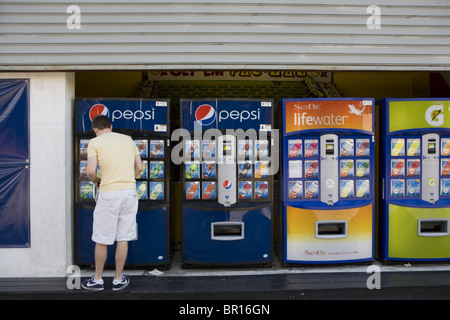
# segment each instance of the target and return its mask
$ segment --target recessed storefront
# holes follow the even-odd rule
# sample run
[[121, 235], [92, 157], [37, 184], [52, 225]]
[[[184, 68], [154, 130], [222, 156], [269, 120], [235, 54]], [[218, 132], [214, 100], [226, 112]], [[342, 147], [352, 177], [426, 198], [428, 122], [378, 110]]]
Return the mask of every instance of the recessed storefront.
[[[0, 39], [0, 79], [29, 79], [30, 158], [30, 210], [29, 214], [30, 240], [25, 248], [0, 248], [0, 274], [7, 276], [62, 276], [74, 261], [74, 167], [74, 98], [155, 98], [171, 100], [171, 131], [180, 127], [180, 99], [212, 98], [231, 99], [272, 99], [274, 103], [274, 128], [281, 128], [281, 98], [332, 97], [408, 98], [449, 97], [450, 69], [450, 27], [448, 20], [450, 5], [439, 0], [408, 3], [401, 1], [382, 1], [373, 6], [354, 1], [300, 2], [280, 2], [268, 0], [260, 2], [202, 2], [188, 3], [184, 1], [120, 3], [82, 2], [78, 4], [55, 2], [28, 3], [17, 1], [0, 4], [0, 15], [3, 33]], [[174, 166], [171, 174], [174, 190], [173, 248], [177, 248], [181, 240], [180, 212], [181, 182], [179, 167]]]

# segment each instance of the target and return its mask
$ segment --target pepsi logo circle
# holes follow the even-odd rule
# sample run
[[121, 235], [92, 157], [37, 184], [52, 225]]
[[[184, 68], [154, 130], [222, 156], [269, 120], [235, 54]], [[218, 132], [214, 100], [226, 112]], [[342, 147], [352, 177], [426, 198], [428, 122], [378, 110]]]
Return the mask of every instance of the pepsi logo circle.
[[104, 115], [109, 117], [109, 111], [108, 109], [105, 105], [101, 104], [94, 104], [90, 109], [89, 113], [89, 117], [91, 121], [98, 115]]
[[223, 183], [223, 187], [228, 190], [229, 189], [231, 188], [232, 184], [230, 180], [225, 180]]
[[195, 112], [195, 118], [197, 122], [203, 126], [207, 126], [212, 124], [215, 120], [216, 116], [216, 112], [214, 108], [211, 106], [207, 104], [202, 104], [204, 105], [199, 106]]

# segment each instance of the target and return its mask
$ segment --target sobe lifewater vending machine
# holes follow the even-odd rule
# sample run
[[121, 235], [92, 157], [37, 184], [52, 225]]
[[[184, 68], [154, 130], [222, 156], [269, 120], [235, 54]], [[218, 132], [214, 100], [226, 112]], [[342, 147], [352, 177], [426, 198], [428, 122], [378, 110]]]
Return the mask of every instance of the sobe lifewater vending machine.
[[381, 221], [380, 253], [383, 260], [429, 261], [450, 260], [450, 236], [449, 232], [450, 206], [450, 99], [383, 99], [381, 103], [381, 132], [382, 136], [381, 151]]
[[283, 171], [283, 263], [335, 263], [369, 261], [374, 259], [374, 119], [373, 115], [374, 99], [361, 99], [344, 98], [340, 99], [282, 99], [283, 123], [283, 147], [282, 151]]
[[273, 106], [273, 100], [255, 100], [211, 99], [207, 100], [189, 99], [181, 99], [182, 125], [187, 135], [174, 149], [174, 153], [179, 154], [177, 147], [184, 150], [181, 173], [182, 191], [182, 265], [186, 267], [194, 265], [211, 265], [218, 266], [236, 264], [240, 265], [253, 264], [270, 265], [272, 260], [272, 221], [273, 199], [273, 176], [271, 175], [273, 143], [271, 135]]
[[[138, 235], [136, 241], [130, 241], [126, 265], [145, 265], [167, 267], [170, 263], [170, 172], [169, 115], [170, 101], [162, 99], [155, 100], [145, 99], [90, 99], [76, 99], [76, 112], [77, 118], [75, 138], [76, 142], [75, 157], [76, 170], [75, 175], [76, 200], [75, 204], [76, 238], [76, 259], [78, 264], [87, 265], [94, 263], [94, 251], [95, 243], [91, 241], [93, 218], [93, 213], [95, 206], [95, 186], [88, 178], [86, 173], [87, 155], [87, 147], [90, 139], [96, 136], [91, 127], [91, 120], [98, 114], [106, 115], [110, 118], [114, 132], [130, 135], [139, 149], [144, 167], [144, 172], [136, 180], [136, 185], [139, 202], [137, 217]], [[114, 245], [108, 249], [107, 264], [114, 264]], [[100, 179], [102, 172], [98, 172]]]

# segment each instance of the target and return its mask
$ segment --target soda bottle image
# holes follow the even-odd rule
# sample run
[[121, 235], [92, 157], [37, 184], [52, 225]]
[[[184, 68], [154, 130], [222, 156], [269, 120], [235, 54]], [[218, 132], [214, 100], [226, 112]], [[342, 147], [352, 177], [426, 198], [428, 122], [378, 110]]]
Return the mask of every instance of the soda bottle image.
[[80, 160], [87, 160], [87, 153], [88, 145], [90, 141], [89, 139], [81, 139], [80, 142]]
[[352, 170], [353, 166], [353, 161], [346, 161], [346, 163], [343, 168], [342, 168], [340, 173], [340, 177], [344, 177], [343, 178], [347, 177], [351, 170]]
[[407, 156], [415, 156], [418, 149], [420, 145], [420, 139], [414, 139], [410, 146], [409, 147], [407, 151]]
[[[396, 143], [392, 149], [391, 150], [391, 156], [397, 156], [401, 155], [404, 145], [404, 139], [397, 139]], [[390, 143], [392, 144], [395, 140]]]
[[213, 157], [214, 155], [213, 150], [214, 152], [215, 147], [215, 143], [216, 142], [212, 141], [207, 144], [205, 149], [203, 151], [203, 157], [206, 158]]
[[202, 198], [205, 199], [210, 199], [211, 195], [215, 188], [215, 184], [213, 183], [209, 183], [203, 193]]
[[289, 151], [288, 157], [297, 157], [298, 152], [302, 147], [302, 143], [300, 142], [296, 142], [298, 143], [294, 143], [294, 144], [290, 150]]
[[262, 177], [267, 175], [267, 163], [262, 161], [258, 169], [255, 173], [255, 178], [262, 178]]
[[[395, 177], [396, 176], [403, 175], [402, 172], [402, 170], [404, 166], [404, 161], [402, 160], [398, 160], [395, 165], [391, 172], [391, 176]], [[395, 161], [392, 162], [395, 163]]]
[[420, 180], [418, 179], [408, 179], [407, 182], [408, 193], [407, 194], [408, 197], [415, 197], [420, 195]]
[[215, 165], [214, 163], [210, 163], [208, 164], [203, 164], [203, 175], [202, 173], [203, 178], [211, 178], [210, 176], [213, 171], [215, 167]]
[[196, 175], [198, 167], [198, 164], [196, 163], [192, 163], [188, 169], [186, 173], [186, 178], [189, 179], [193, 179]]
[[250, 141], [245, 141], [244, 144], [241, 144], [241, 140], [239, 143], [241, 147], [240, 146], [239, 155], [238, 153], [239, 158], [245, 158], [243, 159], [249, 158], [250, 146]]
[[[419, 159], [415, 159], [415, 161], [414, 159], [409, 167], [408, 165], [407, 176], [414, 176], [420, 165], [420, 161]], [[409, 165], [409, 160], [408, 163]]]
[[316, 181], [312, 182], [307, 190], [306, 189], [305, 198], [311, 199], [312, 198], [313, 198], [317, 195], [318, 189], [318, 183], [319, 182]]
[[443, 176], [449, 176], [450, 174], [450, 160], [448, 159], [444, 160], [446, 161], [442, 160], [442, 162], [443, 166], [441, 174]]
[[267, 189], [267, 183], [263, 182], [265, 183], [261, 183], [255, 192], [255, 199], [262, 199], [262, 197], [264, 193]]
[[186, 141], [187, 149], [191, 157], [192, 158], [196, 158], [198, 155], [198, 141]]
[[306, 151], [305, 149], [305, 157], [313, 157], [316, 149], [318, 146], [318, 142], [311, 142], [308, 147]]
[[150, 178], [153, 179], [157, 179], [159, 176], [163, 166], [163, 162], [158, 162], [154, 167], [151, 172], [150, 174]]
[[163, 190], [163, 187], [162, 183], [157, 183], [153, 188], [151, 193], [150, 195], [150, 199], [152, 200], [156, 200], [160, 198], [160, 195]]
[[402, 179], [392, 179], [391, 182], [391, 196], [394, 197], [403, 197], [404, 195], [404, 187], [405, 189], [404, 180]]
[[442, 142], [442, 146], [441, 153], [443, 156], [447, 156], [450, 155], [450, 139], [441, 139], [443, 140]]
[[188, 200], [193, 200], [196, 193], [198, 188], [198, 183], [192, 183], [187, 191], [186, 198]]
[[[294, 185], [289, 194], [289, 198], [292, 199], [294, 199], [301, 198], [302, 192], [302, 183], [300, 181], [296, 181]], [[300, 197], [297, 196], [300, 194]]]
[[343, 198], [345, 198], [349, 197], [350, 193], [353, 193], [353, 182], [352, 180], [348, 180], [345, 184], [343, 188], [341, 190], [341, 195], [339, 195]]
[[352, 139], [349, 139], [344, 142], [341, 149], [340, 156], [347, 156], [352, 154], [352, 152], [354, 144]]
[[[147, 184], [145, 183], [140, 183], [140, 184], [137, 189], [137, 191], [138, 199], [139, 199], [143, 198], [143, 196], [147, 189]], [[144, 196], [145, 199], [146, 197]]]
[[441, 179], [441, 196], [448, 197], [450, 194], [450, 180], [448, 179]]
[[247, 162], [243, 165], [243, 166], [239, 173], [239, 178], [243, 178], [247, 177], [247, 175], [249, 171], [250, 169], [251, 171], [251, 164]]
[[145, 150], [147, 146], [147, 144], [145, 140], [139, 140], [135, 142], [139, 143], [138, 144], [137, 147], [139, 152], [141, 155], [141, 156], [145, 156], [145, 154], [143, 155], [143, 153]]
[[305, 177], [307, 178], [311, 178], [314, 174], [318, 167], [318, 161], [311, 161], [309, 166], [305, 173]]
[[136, 178], [140, 179], [141, 178], [147, 178], [147, 173], [148, 161], [144, 160], [142, 161], [143, 169], [143, 170]]
[[87, 165], [87, 161], [83, 160], [81, 161], [80, 162], [80, 178], [84, 179], [88, 179], [87, 172], [86, 173]]
[[358, 168], [357, 173], [356, 171], [356, 176], [359, 177], [364, 177], [366, 172], [369, 168], [370, 164], [369, 165], [369, 161], [362, 161]]
[[151, 151], [151, 157], [158, 157], [163, 148], [163, 142], [157, 142], [154, 146], [152, 150]]
[[356, 156], [364, 156], [365, 153], [367, 148], [368, 148], [370, 144], [369, 141], [363, 141], [359, 146], [356, 152]]
[[356, 197], [363, 197], [368, 196], [369, 184], [369, 180], [364, 180], [359, 187], [357, 191]]
[[88, 182], [88, 183], [85, 184], [81, 186], [82, 190], [81, 194], [80, 195], [81, 199], [91, 199], [93, 198], [91, 194], [92, 191], [93, 193], [93, 184]]
[[240, 188], [239, 195], [239, 199], [246, 199], [249, 191], [251, 191], [251, 184], [247, 182]]
[[259, 146], [257, 153], [257, 155], [259, 158], [264, 157], [266, 157], [268, 152], [268, 142], [264, 140], [262, 141], [260, 141]]

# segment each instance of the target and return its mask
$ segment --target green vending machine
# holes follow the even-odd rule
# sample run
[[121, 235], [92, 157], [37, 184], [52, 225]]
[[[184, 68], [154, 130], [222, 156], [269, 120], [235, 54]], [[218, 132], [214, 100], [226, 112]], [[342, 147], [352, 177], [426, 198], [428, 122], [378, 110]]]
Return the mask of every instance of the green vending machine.
[[380, 253], [382, 260], [415, 261], [450, 261], [450, 236], [449, 232], [450, 210], [450, 99], [384, 99], [381, 103], [381, 151], [380, 164], [381, 182]]

